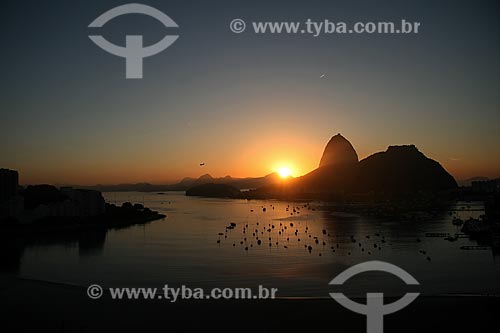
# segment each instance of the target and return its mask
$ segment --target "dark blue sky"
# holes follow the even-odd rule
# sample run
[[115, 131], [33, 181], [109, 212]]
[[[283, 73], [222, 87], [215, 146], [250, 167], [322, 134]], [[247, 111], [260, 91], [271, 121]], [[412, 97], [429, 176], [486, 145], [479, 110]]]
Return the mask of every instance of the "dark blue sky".
[[[289, 165], [297, 176], [317, 166], [321, 152], [329, 137], [340, 132], [352, 142], [361, 158], [384, 149], [390, 144], [415, 144], [427, 155], [438, 160], [458, 179], [478, 175], [499, 176], [500, 154], [498, 147], [500, 136], [500, 7], [497, 1], [138, 1], [163, 11], [179, 25], [179, 29], [167, 29], [151, 17], [136, 15], [121, 16], [107, 24], [98, 32], [116, 44], [124, 45], [125, 34], [142, 34], [146, 45], [153, 44], [167, 33], [178, 34], [180, 38], [166, 51], [144, 60], [144, 79], [124, 80], [125, 60], [106, 53], [90, 41], [88, 24], [103, 12], [128, 1], [6, 1], [2, 3], [1, 102], [0, 166], [19, 169], [24, 182], [81, 183], [136, 181], [166, 181], [207, 171], [214, 175], [255, 176], [270, 172], [283, 165]], [[235, 17], [250, 21], [324, 21], [420, 21], [421, 26], [419, 35], [323, 35], [315, 38], [309, 35], [256, 35], [249, 32], [234, 34], [229, 29], [229, 22]], [[197, 167], [200, 160], [207, 161], [207, 169], [200, 171]]]

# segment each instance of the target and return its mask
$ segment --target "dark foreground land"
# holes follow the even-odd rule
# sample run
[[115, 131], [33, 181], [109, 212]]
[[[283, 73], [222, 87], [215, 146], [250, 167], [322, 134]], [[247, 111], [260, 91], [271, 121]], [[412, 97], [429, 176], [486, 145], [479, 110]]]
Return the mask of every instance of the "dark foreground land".
[[[24, 280], [3, 276], [0, 281], [0, 307], [2, 311], [2, 326], [6, 328], [5, 332], [131, 332], [313, 332], [317, 331], [330, 332], [366, 332], [366, 317], [346, 310], [331, 299], [284, 299], [261, 301], [223, 300], [203, 301], [179, 301], [175, 303], [159, 300], [141, 301], [137, 300], [117, 301], [105, 296], [98, 300], [90, 300], [86, 294], [86, 288], [69, 286], [43, 282]], [[385, 317], [384, 332], [493, 332], [499, 327], [500, 299], [496, 297], [464, 296], [441, 296], [439, 297], [420, 297], [408, 307], [396, 313]]]
[[129, 203], [125, 203], [120, 207], [110, 204], [106, 204], [106, 212], [100, 215], [82, 218], [80, 217], [46, 217], [32, 223], [22, 224], [16, 221], [0, 221], [0, 230], [3, 235], [27, 235], [32, 234], [50, 236], [67, 233], [75, 233], [96, 230], [120, 229], [136, 225], [146, 224], [153, 221], [165, 218], [166, 215], [151, 210], [139, 204], [133, 206]]

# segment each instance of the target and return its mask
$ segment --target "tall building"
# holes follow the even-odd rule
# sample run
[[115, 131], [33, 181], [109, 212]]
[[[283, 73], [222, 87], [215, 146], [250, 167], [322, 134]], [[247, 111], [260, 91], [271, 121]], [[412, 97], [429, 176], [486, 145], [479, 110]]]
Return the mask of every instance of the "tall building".
[[19, 176], [17, 171], [6, 169], [0, 169], [0, 202], [6, 201], [17, 194], [19, 185]]

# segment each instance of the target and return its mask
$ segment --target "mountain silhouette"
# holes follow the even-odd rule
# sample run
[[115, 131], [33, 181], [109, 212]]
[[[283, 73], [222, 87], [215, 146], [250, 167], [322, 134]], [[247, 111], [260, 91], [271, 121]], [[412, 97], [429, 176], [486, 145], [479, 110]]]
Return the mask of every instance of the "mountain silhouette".
[[454, 178], [437, 162], [427, 157], [413, 145], [391, 146], [384, 152], [378, 152], [358, 162], [357, 154], [350, 142], [338, 133], [328, 142], [321, 159], [319, 167], [311, 172], [301, 177], [291, 180], [285, 184], [266, 186], [251, 192], [251, 196], [262, 198], [276, 196], [298, 197], [305, 196], [320, 196], [369, 193], [374, 193], [387, 195], [423, 192], [438, 192], [456, 188], [457, 184]]
[[235, 178], [230, 176], [215, 178], [208, 174], [203, 175], [198, 178], [188, 177], [183, 178], [180, 182], [172, 184], [156, 184], [144, 183], [128, 184], [106, 185], [99, 184], [92, 186], [86, 186], [72, 185], [70, 187], [96, 190], [104, 192], [136, 191], [143, 192], [176, 191], [184, 191], [193, 187], [206, 184], [225, 184], [230, 185], [238, 189], [253, 189], [276, 183], [281, 179], [277, 173], [272, 173], [262, 177]]
[[329, 165], [352, 165], [358, 163], [358, 156], [355, 150], [350, 142], [346, 139], [339, 133], [331, 138], [326, 147], [320, 161], [319, 167], [323, 167]]
[[458, 187], [456, 181], [438, 162], [427, 157], [417, 149], [415, 145], [405, 145], [403, 146], [389, 146], [385, 152], [380, 152], [372, 155], [359, 162], [357, 173], [356, 185], [359, 190], [372, 191], [399, 192], [418, 191], [441, 191]]

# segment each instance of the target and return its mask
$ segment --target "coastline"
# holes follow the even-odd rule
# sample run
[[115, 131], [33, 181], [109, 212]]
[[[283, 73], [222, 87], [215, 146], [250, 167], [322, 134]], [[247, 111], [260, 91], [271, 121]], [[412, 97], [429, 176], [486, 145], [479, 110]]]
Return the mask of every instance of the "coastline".
[[68, 218], [48, 217], [42, 221], [38, 221], [30, 224], [9, 224], [1, 226], [0, 230], [11, 235], [44, 235], [58, 233], [62, 233], [81, 232], [99, 230], [107, 230], [124, 228], [136, 225], [142, 225], [157, 220], [163, 219], [168, 216], [151, 210], [145, 211], [139, 211], [135, 210], [133, 214], [128, 210], [121, 207], [116, 207], [113, 209], [121, 210], [120, 213], [110, 212], [97, 216], [80, 219], [78, 218]]

